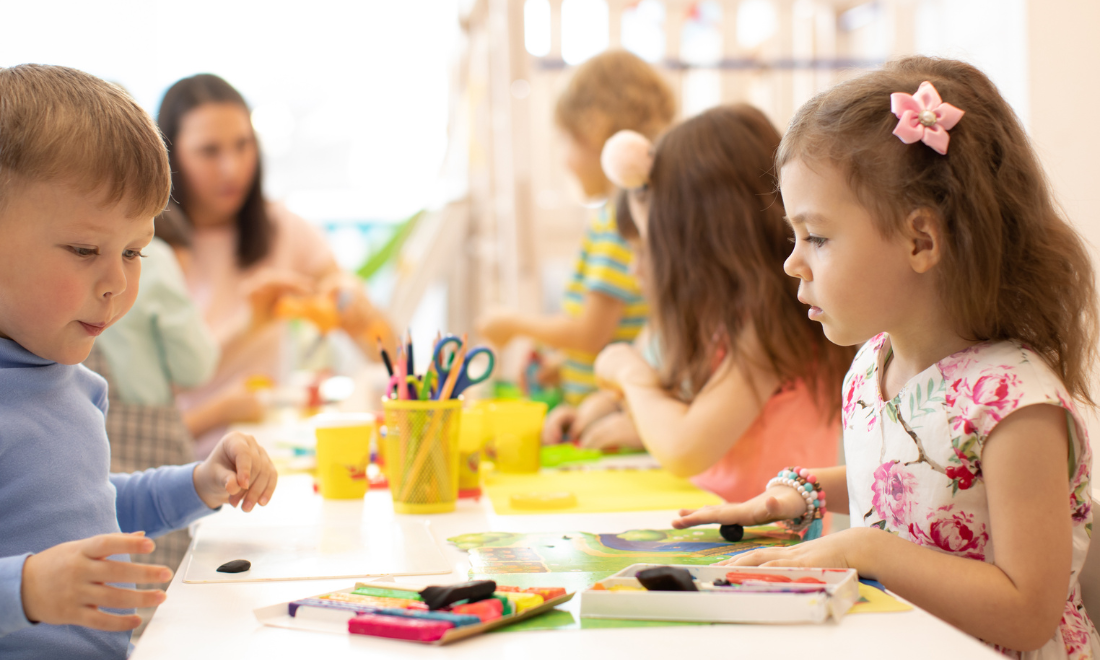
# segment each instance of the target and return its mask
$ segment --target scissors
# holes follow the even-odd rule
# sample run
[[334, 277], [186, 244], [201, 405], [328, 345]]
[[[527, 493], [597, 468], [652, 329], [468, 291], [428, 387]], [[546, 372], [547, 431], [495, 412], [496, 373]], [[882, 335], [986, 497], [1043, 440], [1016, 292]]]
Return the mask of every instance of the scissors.
[[[453, 335], [448, 335], [441, 340], [436, 347], [433, 356], [433, 362], [441, 384], [446, 383], [452, 369], [458, 369], [456, 380], [451, 393], [451, 398], [456, 398], [468, 388], [487, 380], [491, 375], [495, 365], [495, 355], [492, 350], [483, 346], [476, 347], [468, 351], [462, 363], [458, 365], [452, 364], [444, 365], [441, 359], [448, 344], [454, 344], [452, 355], [463, 347], [462, 339]], [[469, 373], [470, 364], [480, 354], [485, 354], [488, 358], [487, 366], [481, 374], [472, 378]]]
[[[402, 374], [395, 374], [389, 378], [387, 389], [387, 393], [396, 393], [397, 389], [402, 382]], [[421, 382], [415, 375], [405, 375], [404, 380], [406, 387], [413, 386], [408, 391], [414, 392], [420, 390]], [[396, 398], [402, 398], [399, 394]], [[411, 397], [415, 399], [417, 397]]]

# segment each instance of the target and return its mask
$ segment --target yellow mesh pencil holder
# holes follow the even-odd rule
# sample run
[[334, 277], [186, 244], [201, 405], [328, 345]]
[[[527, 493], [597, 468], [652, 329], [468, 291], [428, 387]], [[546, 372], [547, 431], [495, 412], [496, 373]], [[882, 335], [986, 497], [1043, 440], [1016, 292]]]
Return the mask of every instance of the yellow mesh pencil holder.
[[458, 492], [459, 466], [459, 439], [462, 399], [438, 401], [396, 400], [385, 399], [383, 403], [387, 432], [384, 442], [388, 478], [395, 512], [405, 514], [426, 514], [454, 511]]

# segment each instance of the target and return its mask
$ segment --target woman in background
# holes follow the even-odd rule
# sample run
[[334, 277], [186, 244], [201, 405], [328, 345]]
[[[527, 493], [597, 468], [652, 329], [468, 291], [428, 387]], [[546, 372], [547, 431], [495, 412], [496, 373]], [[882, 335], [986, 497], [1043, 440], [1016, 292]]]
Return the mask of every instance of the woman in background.
[[260, 153], [247, 104], [239, 92], [218, 76], [202, 74], [178, 81], [164, 94], [157, 120], [168, 147], [173, 175], [172, 197], [178, 206], [168, 212], [179, 212], [194, 229], [186, 284], [221, 349], [221, 359], [213, 379], [205, 386], [180, 395], [179, 401], [185, 420], [196, 440], [196, 455], [204, 457], [229, 424], [257, 419], [263, 411], [255, 396], [245, 388], [246, 379], [260, 375], [277, 381], [284, 335], [275, 315], [276, 304], [286, 295], [331, 297], [340, 301], [340, 327], [355, 340], [366, 355], [374, 357], [376, 336], [392, 347], [392, 330], [369, 300], [360, 280], [341, 270], [319, 230], [284, 207], [264, 200]]

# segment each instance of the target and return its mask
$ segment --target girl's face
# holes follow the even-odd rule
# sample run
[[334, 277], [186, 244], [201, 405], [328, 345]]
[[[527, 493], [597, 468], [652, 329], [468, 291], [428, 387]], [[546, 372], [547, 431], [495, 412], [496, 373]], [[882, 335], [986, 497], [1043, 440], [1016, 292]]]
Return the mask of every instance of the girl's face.
[[258, 149], [248, 110], [237, 103], [218, 103], [202, 104], [185, 114], [180, 124], [180, 129], [173, 146], [187, 189], [187, 212], [197, 225], [218, 225], [232, 223], [243, 205], [255, 179], [258, 160]]
[[783, 267], [787, 274], [800, 279], [798, 299], [810, 307], [809, 318], [821, 323], [828, 340], [840, 345], [856, 345], [879, 333], [904, 327], [913, 311], [907, 303], [907, 292], [917, 290], [916, 274], [910, 266], [910, 246], [901, 235], [886, 239], [876, 227], [872, 216], [856, 199], [840, 169], [827, 163], [814, 163], [813, 169], [800, 159], [785, 164], [780, 173], [781, 191], [787, 217], [795, 233], [794, 249]]

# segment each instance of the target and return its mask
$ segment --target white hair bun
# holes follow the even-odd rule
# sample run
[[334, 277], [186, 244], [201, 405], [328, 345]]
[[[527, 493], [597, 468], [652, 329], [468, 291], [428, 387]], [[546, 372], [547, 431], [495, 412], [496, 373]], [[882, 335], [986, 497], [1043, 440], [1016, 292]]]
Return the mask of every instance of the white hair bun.
[[653, 162], [652, 145], [646, 137], [639, 133], [624, 129], [612, 136], [604, 145], [601, 155], [601, 166], [608, 179], [618, 187], [629, 190], [642, 187], [647, 183]]

